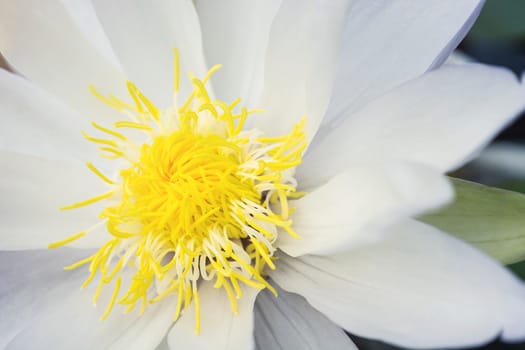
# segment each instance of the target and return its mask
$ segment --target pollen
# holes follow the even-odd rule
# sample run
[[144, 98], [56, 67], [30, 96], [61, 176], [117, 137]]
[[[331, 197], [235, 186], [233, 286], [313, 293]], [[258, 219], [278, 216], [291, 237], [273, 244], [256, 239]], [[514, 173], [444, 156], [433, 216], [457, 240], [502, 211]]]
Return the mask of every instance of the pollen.
[[[178, 105], [180, 70], [177, 50], [174, 51], [174, 104], [167, 109], [159, 109], [133, 82], [126, 82], [129, 95], [126, 102], [111, 95], [105, 96], [92, 87], [90, 92], [124, 118], [105, 126], [92, 123], [96, 137], [84, 132], [84, 137], [99, 148], [102, 157], [112, 160], [119, 172], [109, 177], [92, 163], [86, 163], [89, 170], [109, 187], [107, 192], [60, 208], [70, 210], [103, 201], [105, 205], [99, 216], [100, 221], [96, 226], [105, 226], [110, 238], [96, 253], [66, 268], [67, 270], [89, 265], [89, 274], [83, 286], [98, 282], [93, 300], [96, 304], [103, 288], [112, 288], [111, 297], [102, 318], [106, 318], [117, 304], [122, 305], [128, 313], [138, 306], [142, 314], [148, 305], [169, 298], [177, 298], [174, 321], [194, 302], [196, 315], [196, 332], [200, 331], [200, 311], [198, 289], [200, 283], [213, 283], [215, 288], [223, 288], [228, 296], [233, 313], [237, 313], [237, 300], [242, 297], [242, 284], [251, 288], [275, 290], [265, 279], [265, 269], [275, 269], [274, 245], [279, 233], [299, 237], [292, 227], [290, 199], [300, 197], [293, 171], [300, 163], [306, 144], [304, 130], [305, 118], [301, 119], [287, 135], [265, 135], [257, 129], [244, 130], [246, 119], [261, 111], [242, 108], [240, 99], [230, 102], [214, 99], [206, 87], [209, 79], [220, 66], [214, 66], [202, 80], [188, 74], [194, 90]], [[48, 246], [54, 248], [64, 246], [91, 233], [94, 226]]]

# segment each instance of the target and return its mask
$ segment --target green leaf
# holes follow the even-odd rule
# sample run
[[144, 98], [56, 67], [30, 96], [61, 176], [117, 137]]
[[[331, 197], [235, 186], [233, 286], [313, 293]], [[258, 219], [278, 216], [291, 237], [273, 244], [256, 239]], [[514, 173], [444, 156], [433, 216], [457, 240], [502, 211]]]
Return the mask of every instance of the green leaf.
[[456, 192], [456, 199], [452, 204], [434, 213], [425, 216], [420, 219], [473, 245], [506, 264], [511, 264], [525, 259], [525, 195], [520, 193], [500, 189], [486, 186], [477, 183], [451, 178]]

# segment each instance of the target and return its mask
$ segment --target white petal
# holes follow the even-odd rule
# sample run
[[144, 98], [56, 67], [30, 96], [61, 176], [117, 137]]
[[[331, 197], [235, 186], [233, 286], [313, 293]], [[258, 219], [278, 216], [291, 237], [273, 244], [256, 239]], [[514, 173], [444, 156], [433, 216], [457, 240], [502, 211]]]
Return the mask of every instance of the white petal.
[[125, 80], [119, 71], [91, 45], [89, 41], [70, 17], [69, 13], [60, 0], [51, 0], [44, 2], [36, 0], [22, 0], [14, 2], [3, 1], [0, 6], [0, 51], [14, 68], [35, 83], [92, 118], [99, 116], [114, 116], [113, 111], [106, 106], [90, 93], [88, 88], [91, 83], [102, 93], [113, 93], [120, 97], [125, 94]]
[[[0, 188], [2, 195], [0, 202], [1, 221], [0, 249], [9, 250], [46, 248], [49, 243], [63, 239], [88, 228], [100, 221], [97, 216], [100, 211], [100, 206], [94, 205], [67, 211], [59, 211], [60, 207], [84, 200], [108, 191], [99, 179], [80, 163], [41, 159], [31, 156], [5, 152], [0, 152]], [[98, 229], [76, 242], [75, 246], [91, 247], [98, 246], [104, 240], [106, 235]]]
[[241, 96], [244, 105], [252, 108], [257, 107], [263, 86], [264, 59], [270, 32], [270, 27], [282, 0], [261, 0], [246, 2], [247, 1], [229, 0], [220, 2], [213, 0], [198, 0], [196, 6], [201, 23], [204, 47], [207, 61], [210, 65], [221, 64], [222, 68], [213, 76], [212, 81], [217, 96], [228, 103]]
[[390, 232], [386, 227], [395, 221], [420, 214], [445, 204], [453, 198], [453, 191], [447, 179], [437, 171], [420, 164], [400, 163], [385, 163], [381, 165], [357, 165], [350, 167], [324, 185], [291, 204], [295, 209], [292, 217], [294, 229], [302, 238], [296, 239], [285, 233], [280, 234], [277, 246], [289, 255], [294, 256], [309, 254], [334, 254], [375, 242]]
[[73, 160], [89, 160], [92, 156], [96, 147], [92, 146], [81, 137], [80, 130], [87, 128], [87, 121], [74, 111], [58, 101], [52, 96], [38, 89], [22, 77], [10, 73], [4, 70], [0, 70], [0, 113], [3, 125], [0, 129], [0, 150], [4, 150], [36, 155], [54, 159]]
[[317, 184], [339, 172], [350, 162], [358, 160], [379, 161], [386, 159], [404, 159], [428, 164], [442, 171], [448, 171], [456, 168], [468, 161], [504, 127], [515, 118], [525, 106], [525, 89], [511, 72], [503, 69], [474, 64], [448, 65], [425, 75], [389, 92], [346, 120], [304, 158], [305, 171], [300, 171], [299, 182], [302, 186], [311, 186]]
[[264, 89], [260, 106], [267, 112], [257, 116], [256, 125], [270, 135], [286, 134], [299, 119], [306, 115], [306, 130], [308, 139], [313, 137], [324, 115], [330, 97], [335, 69], [335, 61], [339, 50], [342, 33], [347, 18], [350, 0], [327, 0], [323, 1], [303, 0], [284, 0], [276, 16], [271, 29], [268, 49], [266, 55]]
[[253, 336], [253, 310], [255, 299], [259, 290], [250, 287], [244, 288], [242, 297], [237, 300], [238, 306], [238, 314], [233, 314], [229, 299], [223, 288], [215, 289], [212, 282], [203, 282], [199, 288], [198, 292], [200, 303], [200, 334], [196, 333], [195, 328], [196, 324], [194, 302], [185, 312], [168, 333], [168, 343], [171, 349], [200, 349], [205, 350], [210, 349], [231, 350], [252, 349], [254, 345]]
[[281, 256], [276, 270], [269, 274], [283, 289], [302, 294], [316, 308], [342, 327], [355, 334], [413, 348], [434, 348], [470, 346], [484, 343], [500, 335], [507, 341], [525, 339], [525, 286], [499, 264], [468, 245], [429, 226], [412, 220], [391, 228], [396, 233], [379, 244], [338, 256], [326, 257], [305, 256], [298, 259]]
[[[44, 252], [32, 251], [23, 253], [17, 252], [4, 253], [0, 255], [10, 269], [19, 269], [25, 272], [35, 269], [41, 273], [33, 275], [25, 273], [13, 274], [6, 274], [1, 270], [2, 280], [7, 275], [6, 281], [10, 288], [1, 305], [16, 303], [16, 308], [8, 314], [4, 313], [7, 321], [17, 318], [20, 312], [24, 321], [16, 321], [18, 325], [8, 330], [9, 337], [4, 340], [8, 343], [5, 349], [29, 349], [37, 345], [43, 349], [120, 349], [153, 350], [161, 341], [167, 329], [173, 322], [172, 317], [176, 299], [172, 298], [166, 302], [149, 305], [142, 317], [133, 313], [125, 314], [118, 308], [123, 306], [117, 305], [106, 320], [100, 320], [112, 293], [111, 285], [103, 289], [96, 308], [92, 302], [96, 283], [85, 290], [80, 290], [81, 281], [89, 276], [87, 270], [77, 271], [64, 271], [59, 265], [60, 260], [49, 254], [57, 252], [51, 251]], [[62, 265], [70, 264], [72, 259], [62, 255]], [[57, 281], [44, 279], [47, 276], [55, 277]], [[47, 264], [49, 258], [54, 264]], [[39, 268], [40, 263], [46, 268]], [[36, 259], [30, 255], [38, 255]], [[60, 275], [54, 271], [60, 271]]]
[[125, 0], [94, 0], [96, 12], [127, 75], [151, 100], [163, 107], [168, 107], [173, 101], [174, 73], [174, 57], [173, 48], [178, 47], [181, 57], [181, 92], [187, 93], [190, 86], [186, 74], [189, 70], [201, 79], [206, 72], [206, 67], [202, 50], [201, 33], [198, 18], [191, 0], [178, 0], [174, 1], [164, 0], [155, 1], [137, 0], [129, 1]]
[[63, 267], [84, 258], [88, 252], [81, 250], [64, 248], [59, 250], [38, 250], [15, 252], [0, 252], [0, 306], [0, 348], [3, 349], [22, 329], [34, 319], [52, 310], [53, 303], [66, 297], [72, 289], [76, 292], [86, 274], [79, 271], [64, 272]]
[[414, 2], [408, 0], [398, 1], [383, 0], [371, 2], [367, 0], [354, 0], [344, 35], [344, 45], [338, 60], [337, 72], [333, 95], [326, 117], [323, 123], [327, 124], [339, 118], [346, 116], [387, 91], [417, 76], [441, 63], [459, 43], [467, 33], [480, 11], [484, 1], [476, 0], [457, 1], [453, 0]]
[[170, 350], [167, 340], [167, 337], [165, 337], [156, 349], [157, 350]]
[[255, 338], [256, 348], [260, 350], [269, 349], [308, 349], [312, 350], [335, 349], [358, 349], [341, 328], [332, 322], [319, 312], [311, 307], [304, 298], [295, 294], [289, 293], [277, 287], [278, 297], [273, 296], [267, 289], [258, 295], [255, 305]]
[[[148, 306], [147, 313], [136, 318], [132, 325], [117, 339], [111, 345], [111, 350], [132, 350], [155, 349], [164, 341], [166, 335], [174, 322], [173, 318], [176, 307], [176, 296], [172, 295], [166, 299], [154, 304]], [[134, 315], [127, 314], [123, 317], [134, 317]]]
[[92, 45], [108, 59], [111, 63], [120, 68], [120, 63], [117, 58], [96, 14], [91, 0], [62, 0], [72, 18], [85, 36], [89, 39]]

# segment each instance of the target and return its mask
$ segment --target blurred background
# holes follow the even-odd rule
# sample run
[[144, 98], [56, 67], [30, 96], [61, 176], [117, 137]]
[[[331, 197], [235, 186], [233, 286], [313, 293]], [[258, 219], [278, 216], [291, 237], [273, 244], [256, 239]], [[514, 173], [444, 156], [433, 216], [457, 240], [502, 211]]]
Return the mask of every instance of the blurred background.
[[[489, 64], [508, 67], [520, 77], [525, 71], [525, 1], [519, 0], [488, 0], [477, 22], [460, 46], [459, 50], [473, 60]], [[484, 151], [480, 157], [461, 169], [454, 175], [489, 185], [521, 192], [525, 192], [525, 113], [499, 135], [489, 148]], [[515, 272], [525, 280], [525, 261], [511, 266]]]
[[[525, 71], [525, 0], [487, 0], [479, 18], [468, 35], [460, 45], [458, 49], [460, 61], [464, 59], [495, 65], [508, 67], [520, 77]], [[514, 123], [504, 130], [490, 146], [475, 160], [451, 175], [489, 185], [525, 193], [525, 112]], [[398, 350], [399, 348], [381, 343], [351, 336], [361, 350]], [[525, 350], [525, 343], [515, 344], [506, 344], [496, 341], [490, 344], [474, 349], [487, 350], [505, 349], [512, 350]], [[520, 277], [525, 281], [525, 261], [508, 266]]]
[[[521, 76], [525, 71], [525, 0], [487, 0], [481, 15], [468, 35], [458, 48], [458, 58], [453, 61], [469, 60], [506, 67], [515, 72], [517, 76]], [[525, 193], [525, 113], [498, 136], [496, 140], [476, 159], [452, 175], [488, 185]], [[350, 335], [361, 350], [399, 350], [400, 348], [378, 342], [360, 338]], [[475, 349], [492, 350], [499, 349], [520, 350], [525, 350], [525, 342], [520, 344], [506, 344], [497, 341]], [[525, 261], [508, 266], [512, 271], [525, 281]], [[0, 55], [0, 67], [6, 67], [6, 63]]]

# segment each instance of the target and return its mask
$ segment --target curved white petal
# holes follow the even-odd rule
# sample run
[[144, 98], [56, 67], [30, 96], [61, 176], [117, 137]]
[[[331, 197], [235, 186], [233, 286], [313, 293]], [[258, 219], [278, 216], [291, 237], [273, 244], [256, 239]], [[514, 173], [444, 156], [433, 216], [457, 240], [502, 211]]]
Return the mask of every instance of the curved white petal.
[[390, 228], [396, 233], [378, 244], [337, 256], [327, 257], [307, 256], [295, 259], [282, 255], [276, 270], [270, 272], [271, 277], [283, 288], [289, 291], [302, 294], [310, 304], [347, 330], [358, 335], [413, 348], [436, 348], [469, 346], [483, 343], [500, 335], [507, 341], [525, 339], [525, 288], [523, 284], [497, 263], [465, 243], [424, 224], [412, 220]]
[[[144, 314], [140, 316], [132, 313], [125, 314], [116, 308], [123, 307], [118, 304], [106, 320], [100, 320], [112, 292], [111, 285], [103, 289], [97, 307], [93, 306], [92, 298], [94, 294], [96, 282], [85, 290], [80, 290], [80, 286], [89, 273], [84, 268], [77, 271], [64, 271], [61, 267], [82, 258], [77, 250], [64, 249], [59, 251], [0, 252], [2, 287], [7, 292], [1, 294], [0, 307], [4, 308], [1, 314], [0, 324], [5, 323], [7, 327], [2, 327], [0, 341], [5, 343], [3, 349], [30, 349], [36, 346], [43, 349], [120, 349], [153, 350], [160, 343], [168, 328], [173, 322], [172, 318], [175, 300], [149, 305]], [[84, 256], [90, 255], [84, 251]]]
[[[54, 160], [47, 160], [26, 155], [6, 152], [0, 152], [0, 191], [2, 195], [0, 202], [1, 221], [0, 242], [0, 249], [5, 250], [32, 249], [45, 248], [51, 243], [65, 238], [89, 228], [99, 222], [98, 215], [100, 207], [96, 204], [74, 210], [60, 211], [60, 207], [90, 198], [108, 191], [97, 177], [89, 172], [83, 164]], [[81, 247], [97, 247], [104, 241], [106, 235], [99, 229], [72, 244]]]
[[81, 129], [89, 124], [79, 114], [58, 101], [52, 96], [38, 89], [24, 78], [0, 69], [0, 112], [2, 123], [0, 130], [0, 150], [17, 152], [35, 155], [53, 159], [76, 160], [80, 159], [86, 161], [90, 159], [96, 149], [83, 139], [80, 133]]
[[93, 46], [107, 58], [111, 63], [120, 68], [120, 63], [117, 58], [106, 35], [96, 14], [91, 0], [62, 0], [72, 18], [85, 36], [89, 39]]
[[306, 349], [315, 350], [334, 349], [349, 350], [357, 348], [341, 328], [309, 305], [303, 297], [285, 291], [276, 286], [278, 293], [277, 298], [267, 290], [263, 291], [258, 295], [255, 305], [255, 338], [256, 348], [260, 350], [269, 349]]
[[256, 108], [263, 88], [264, 59], [270, 33], [270, 27], [282, 0], [259, 0], [250, 2], [235, 0], [220, 1], [212, 0], [198, 0], [195, 5], [200, 19], [203, 38], [204, 49], [209, 65], [221, 64], [222, 68], [215, 74], [212, 79], [214, 89], [217, 96], [226, 102], [230, 102], [240, 97], [243, 101], [242, 104], [250, 108]]
[[93, 118], [104, 116], [110, 117], [116, 114], [91, 94], [88, 85], [93, 84], [100, 91], [106, 94], [111, 92], [119, 96], [123, 95], [125, 90], [125, 80], [118, 69], [113, 66], [109, 61], [94, 48], [78, 27], [61, 1], [57, 0], [42, 1], [34, 0], [22, 0], [18, 1], [3, 1], [0, 5], [0, 51], [15, 69], [35, 83], [85, 114]]
[[149, 305], [145, 314], [137, 317], [129, 314], [123, 315], [126, 317], [135, 318], [133, 324], [124, 331], [111, 345], [110, 350], [152, 350], [163, 345], [167, 333], [174, 323], [173, 317], [176, 306], [176, 296], [171, 295], [166, 299], [154, 304]]
[[445, 66], [399, 87], [379, 98], [345, 121], [304, 157], [304, 168], [299, 173], [298, 179], [300, 184], [306, 187], [321, 183], [346, 167], [349, 162], [362, 160], [379, 162], [385, 159], [404, 159], [428, 164], [444, 172], [458, 167], [468, 160], [525, 108], [525, 88], [510, 71], [503, 69], [474, 64]]
[[202, 49], [201, 32], [197, 15], [191, 0], [161, 0], [153, 2], [145, 0], [95, 0], [94, 4], [96, 12], [110, 40], [111, 44], [127, 75], [151, 100], [163, 107], [169, 106], [173, 103], [174, 83], [174, 57], [173, 48], [178, 48], [181, 60], [181, 92], [183, 96], [191, 89], [186, 73], [190, 71], [201, 79], [206, 72], [206, 66]]
[[304, 0], [284, 0], [275, 18], [271, 29], [265, 64], [264, 87], [260, 105], [266, 112], [256, 117], [256, 126], [271, 135], [287, 134], [298, 120], [306, 115], [306, 132], [309, 139], [313, 137], [320, 124], [329, 101], [335, 70], [335, 61], [340, 47], [342, 34], [347, 18], [350, 0], [326, 0], [322, 1]]
[[12, 252], [0, 251], [0, 305], [0, 348], [5, 349], [6, 345], [28, 324], [34, 319], [52, 310], [53, 304], [67, 296], [71, 290], [77, 291], [84, 275], [79, 271], [64, 272], [63, 267], [85, 257], [87, 251], [65, 248], [60, 250], [39, 250]]
[[459, 1], [453, 0], [414, 2], [409, 0], [395, 1], [383, 0], [371, 2], [367, 0], [354, 0], [344, 35], [344, 45], [338, 58], [337, 71], [333, 94], [324, 124], [328, 124], [357, 110], [380, 95], [438, 65], [450, 54], [467, 33], [479, 13], [483, 4], [482, 0], [471, 0]]
[[388, 225], [395, 221], [418, 215], [448, 203], [453, 197], [453, 190], [446, 178], [437, 171], [424, 165], [407, 163], [385, 163], [381, 165], [356, 165], [348, 168], [342, 173], [333, 178], [329, 182], [291, 204], [296, 209], [291, 217], [294, 229], [302, 238], [296, 239], [285, 233], [279, 235], [277, 247], [292, 256], [308, 254], [334, 254], [375, 242], [389, 234]]
[[255, 299], [259, 290], [251, 287], [243, 289], [243, 296], [237, 300], [238, 308], [238, 314], [233, 314], [229, 299], [223, 288], [215, 289], [212, 282], [203, 282], [199, 287], [198, 292], [200, 303], [200, 333], [196, 334], [195, 306], [193, 302], [168, 333], [168, 343], [171, 349], [234, 350], [248, 350], [254, 348], [253, 333], [253, 311]]

